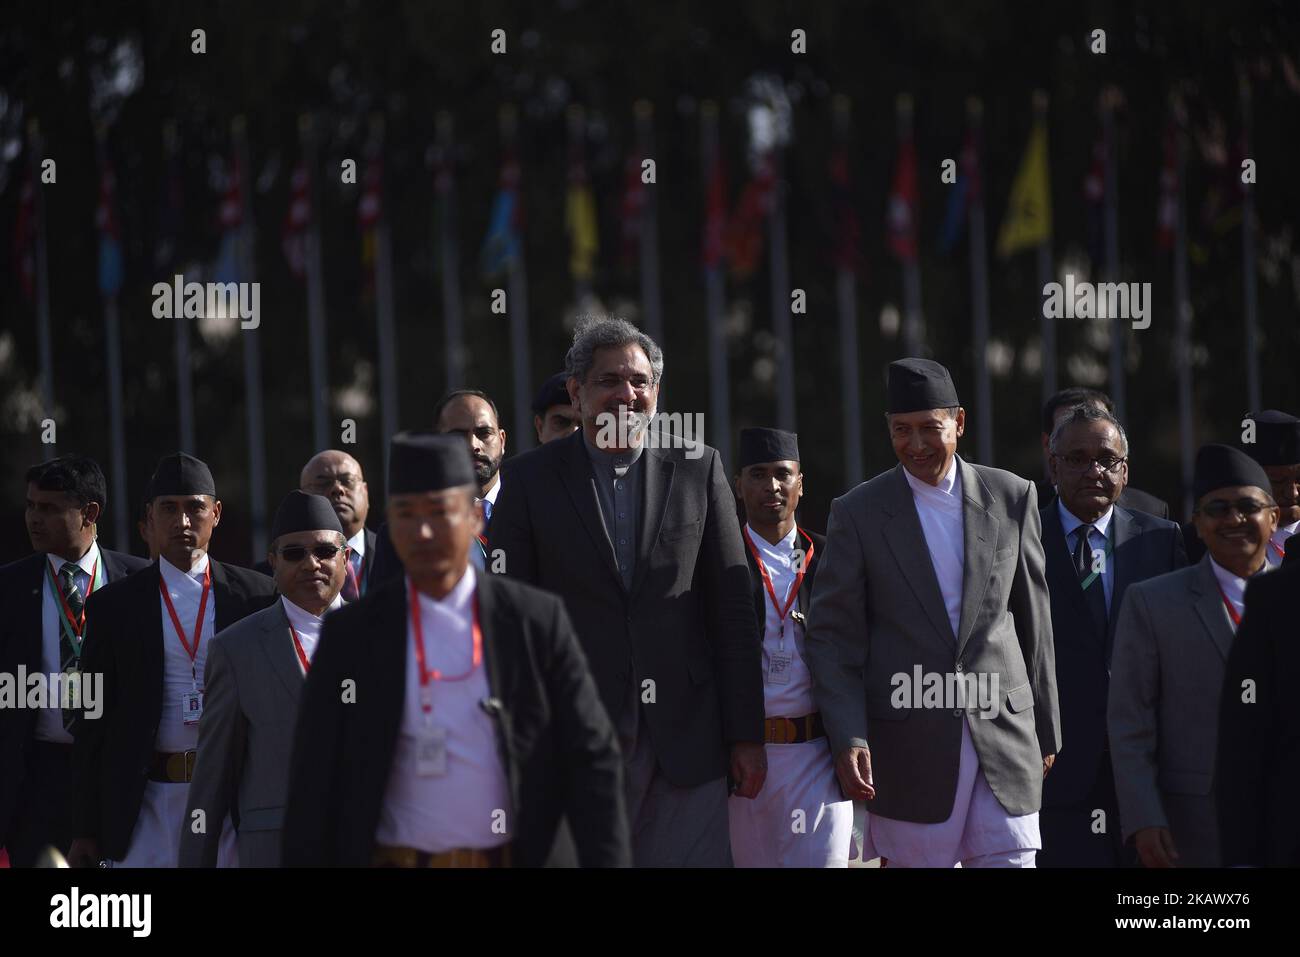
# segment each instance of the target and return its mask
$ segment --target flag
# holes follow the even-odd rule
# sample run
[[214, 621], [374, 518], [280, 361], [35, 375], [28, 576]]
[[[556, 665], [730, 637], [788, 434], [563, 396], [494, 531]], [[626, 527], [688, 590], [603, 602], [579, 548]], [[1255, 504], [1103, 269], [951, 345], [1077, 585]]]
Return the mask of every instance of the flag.
[[860, 225], [854, 206], [850, 179], [848, 154], [844, 147], [838, 145], [832, 152], [830, 163], [830, 177], [832, 192], [832, 212], [834, 220], [834, 245], [832, 257], [837, 268], [855, 272], [860, 265]]
[[102, 159], [99, 196], [96, 214], [96, 225], [99, 235], [98, 280], [101, 295], [107, 298], [116, 296], [122, 287], [124, 275], [123, 254], [119, 225], [115, 208], [115, 179], [111, 164], [106, 155]]
[[1084, 195], [1087, 208], [1087, 229], [1089, 254], [1095, 268], [1104, 260], [1105, 214], [1105, 183], [1106, 143], [1103, 135], [1099, 134], [1093, 145], [1090, 165], [1084, 180]]
[[490, 214], [488, 231], [480, 251], [480, 268], [485, 278], [492, 278], [500, 275], [520, 257], [522, 248], [521, 238], [523, 222], [519, 195], [520, 185], [520, 169], [512, 149], [503, 157], [498, 190]]
[[13, 251], [15, 262], [15, 270], [19, 277], [24, 298], [30, 303], [35, 301], [35, 288], [37, 221], [35, 199], [35, 177], [29, 168], [20, 188], [17, 213], [13, 237]]
[[899, 146], [892, 189], [888, 200], [887, 242], [895, 257], [904, 262], [915, 261], [917, 254], [916, 227], [917, 201], [916, 157], [913, 140], [909, 135]]
[[1157, 248], [1167, 251], [1174, 247], [1178, 222], [1178, 196], [1179, 188], [1177, 146], [1177, 129], [1171, 122], [1163, 135], [1163, 162], [1159, 176], [1159, 195], [1157, 209]]
[[642, 180], [641, 161], [637, 155], [629, 155], [625, 168], [625, 180], [621, 208], [621, 237], [622, 241], [620, 259], [624, 269], [630, 270], [636, 257], [641, 238], [643, 217], [646, 203], [645, 185]]
[[1032, 131], [1020, 166], [1013, 182], [1007, 210], [998, 239], [997, 253], [1000, 258], [1005, 258], [1023, 249], [1040, 245], [1050, 240], [1052, 233], [1052, 219], [1046, 124], [1038, 121]]
[[708, 182], [706, 188], [706, 204], [702, 244], [702, 260], [706, 269], [719, 268], [726, 253], [727, 221], [727, 191], [725, 170], [720, 156], [715, 156], [711, 162]]
[[570, 273], [575, 280], [589, 280], [594, 272], [594, 262], [599, 250], [595, 202], [586, 174], [585, 167], [579, 158], [570, 161], [568, 190], [566, 200], [565, 227], [570, 239]]
[[763, 248], [764, 222], [770, 210], [772, 193], [776, 181], [771, 156], [765, 154], [759, 161], [752, 177], [743, 190], [736, 209], [727, 226], [726, 237], [726, 253], [733, 277], [743, 280], [751, 276], [757, 267]]
[[982, 181], [979, 163], [979, 146], [975, 132], [968, 129], [963, 140], [956, 181], [952, 186], [939, 243], [940, 252], [946, 255], [952, 251], [960, 240], [969, 210], [982, 196]]
[[304, 161], [300, 160], [290, 176], [290, 199], [282, 229], [282, 249], [294, 278], [301, 281], [306, 277], [306, 234], [312, 215], [310, 188], [310, 174]]
[[242, 173], [238, 157], [231, 158], [226, 169], [225, 190], [218, 207], [218, 226], [221, 234], [217, 258], [213, 266], [214, 281], [224, 283], [240, 281], [241, 275], [238, 244], [240, 230], [243, 224]]
[[378, 249], [378, 226], [382, 210], [383, 160], [379, 153], [372, 153], [368, 160], [362, 183], [362, 190], [358, 205], [358, 221], [362, 238], [363, 295], [366, 299], [373, 297], [375, 290], [375, 265]]

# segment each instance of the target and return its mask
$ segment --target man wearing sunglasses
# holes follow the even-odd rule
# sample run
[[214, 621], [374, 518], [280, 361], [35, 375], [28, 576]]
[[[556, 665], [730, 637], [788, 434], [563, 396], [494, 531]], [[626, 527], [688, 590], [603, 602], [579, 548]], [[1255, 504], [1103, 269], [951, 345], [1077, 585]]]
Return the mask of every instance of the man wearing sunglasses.
[[324, 614], [344, 604], [341, 594], [347, 572], [348, 550], [342, 525], [329, 499], [295, 489], [280, 504], [273, 523], [269, 559], [281, 600], [220, 633], [213, 642], [207, 666], [205, 709], [199, 730], [198, 753], [186, 812], [180, 831], [180, 866], [215, 867], [218, 857], [218, 830], [207, 822], [223, 820], [229, 812], [236, 826], [240, 867], [278, 867], [282, 826], [294, 729], [302, 687], [316, 651]]
[[1215, 798], [1216, 738], [1226, 661], [1242, 616], [1247, 582], [1270, 567], [1264, 555], [1277, 524], [1278, 509], [1271, 496], [1268, 476], [1258, 463], [1237, 448], [1210, 444], [1199, 449], [1194, 470], [1194, 525], [1208, 552], [1198, 564], [1129, 586], [1115, 631], [1108, 709], [1108, 727], [1124, 840], [1133, 839], [1141, 863], [1148, 867], [1219, 866], [1221, 860]]
[[[196, 756], [199, 723], [204, 707], [205, 668], [213, 635], [274, 601], [274, 582], [261, 574], [211, 559], [207, 551], [223, 511], [208, 465], [183, 452], [162, 458], [149, 483], [148, 529], [160, 559], [154, 564], [93, 594], [86, 603], [86, 632], [82, 671], [103, 674], [104, 708], [99, 720], [82, 719], [74, 729], [75, 834], [68, 863], [88, 867], [105, 858], [122, 866], [175, 867], [178, 861], [178, 839]], [[219, 859], [224, 866], [236, 863], [233, 829], [224, 831]], [[214, 819], [207, 826], [221, 830], [224, 822]]]
[[1111, 757], [1107, 740], [1105, 711], [1115, 628], [1124, 593], [1130, 585], [1187, 565], [1180, 528], [1174, 523], [1118, 504], [1128, 478], [1128, 439], [1120, 422], [1105, 409], [1089, 402], [1063, 410], [1050, 437], [1048, 467], [1056, 497], [1041, 511], [1047, 582], [1050, 594], [1062, 738], [1067, 742], [1044, 784], [1039, 866], [1118, 867], [1130, 858], [1121, 839]]

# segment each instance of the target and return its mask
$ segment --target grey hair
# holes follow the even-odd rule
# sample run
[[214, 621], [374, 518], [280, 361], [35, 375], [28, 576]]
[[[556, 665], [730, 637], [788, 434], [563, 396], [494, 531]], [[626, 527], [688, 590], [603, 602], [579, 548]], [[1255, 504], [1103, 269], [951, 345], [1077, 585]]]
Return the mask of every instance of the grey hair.
[[1058, 443], [1066, 428], [1073, 424], [1102, 421], [1108, 423], [1114, 427], [1119, 437], [1122, 456], [1126, 458], [1129, 453], [1129, 444], [1125, 429], [1116, 417], [1103, 408], [1090, 404], [1074, 405], [1058, 422], [1053, 429], [1049, 441], [1049, 448], [1054, 454], [1057, 450]]
[[655, 341], [626, 319], [605, 316], [585, 316], [579, 319], [571, 346], [566, 355], [565, 368], [566, 374], [584, 383], [594, 363], [595, 350], [602, 348], [637, 345], [645, 352], [651, 367], [651, 384], [657, 384], [662, 376], [664, 362], [662, 351]]

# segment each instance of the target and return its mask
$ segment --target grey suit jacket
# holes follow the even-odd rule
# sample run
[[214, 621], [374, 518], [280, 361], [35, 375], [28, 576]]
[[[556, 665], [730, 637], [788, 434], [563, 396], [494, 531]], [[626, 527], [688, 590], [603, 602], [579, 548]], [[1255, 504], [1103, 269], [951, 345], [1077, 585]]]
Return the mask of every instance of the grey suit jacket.
[[1217, 864], [1218, 842], [1214, 808], [1214, 773], [1219, 703], [1233, 632], [1207, 555], [1195, 565], [1128, 586], [1115, 631], [1108, 706], [1108, 726], [1123, 836], [1127, 840], [1142, 827], [1169, 827], [1182, 858], [1181, 863]]
[[[281, 830], [288, 785], [289, 765], [300, 696], [305, 682], [291, 641], [288, 619], [279, 598], [274, 604], [219, 633], [213, 640], [206, 664], [204, 710], [199, 729], [198, 750], [181, 836], [180, 867], [215, 866], [222, 823], [229, 811], [237, 830], [240, 867], [279, 867]], [[205, 811], [206, 833], [195, 834], [192, 825], [196, 808]]]
[[959, 460], [963, 499], [964, 559], [962, 603], [958, 635], [953, 633], [912, 494], [901, 465], [862, 484], [833, 503], [805, 641], [815, 695], [835, 755], [852, 746], [870, 746], [876, 795], [869, 810], [887, 818], [933, 824], [948, 819], [955, 799], [964, 709], [894, 707], [895, 675], [913, 676], [915, 668], [941, 675], [985, 674], [989, 690], [996, 675], [998, 696], [993, 718], [970, 717], [971, 736], [987, 781], [1007, 813], [1021, 815], [1040, 809], [1043, 757], [1061, 749], [1050, 612], [1034, 484], [1007, 472]]

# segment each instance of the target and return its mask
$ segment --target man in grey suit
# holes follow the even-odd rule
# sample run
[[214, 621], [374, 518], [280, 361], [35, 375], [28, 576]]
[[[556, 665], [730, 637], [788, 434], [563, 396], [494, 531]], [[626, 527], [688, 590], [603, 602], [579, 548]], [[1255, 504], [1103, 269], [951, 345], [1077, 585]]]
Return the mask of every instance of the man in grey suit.
[[935, 361], [912, 358], [892, 362], [888, 371], [888, 428], [899, 465], [834, 500], [805, 643], [815, 694], [836, 760], [836, 773], [847, 798], [869, 800], [864, 856], [880, 856], [893, 866], [1031, 867], [1040, 842], [1037, 817], [1044, 778], [1060, 745], [1050, 612], [1035, 490], [1031, 482], [1006, 472], [967, 463], [955, 454], [966, 420], [949, 373]]
[[1224, 445], [1206, 445], [1199, 450], [1194, 471], [1194, 526], [1208, 553], [1196, 565], [1137, 583], [1128, 588], [1116, 627], [1108, 710], [1109, 735], [1124, 840], [1133, 840], [1141, 862], [1147, 867], [1218, 866], [1221, 862], [1214, 779], [1219, 708], [1227, 657], [1243, 612], [1247, 579], [1270, 569], [1265, 557], [1269, 539], [1276, 529], [1279, 511], [1271, 496], [1268, 476], [1260, 465], [1240, 450]]
[[318, 643], [323, 615], [342, 604], [341, 592], [347, 572], [345, 534], [329, 499], [295, 490], [283, 500], [274, 519], [269, 559], [281, 597], [274, 604], [216, 635], [207, 662], [205, 706], [199, 729], [197, 756], [181, 833], [180, 867], [212, 867], [216, 864], [221, 821], [230, 813], [238, 835], [239, 862], [242, 867], [279, 867], [282, 825], [299, 697]]

